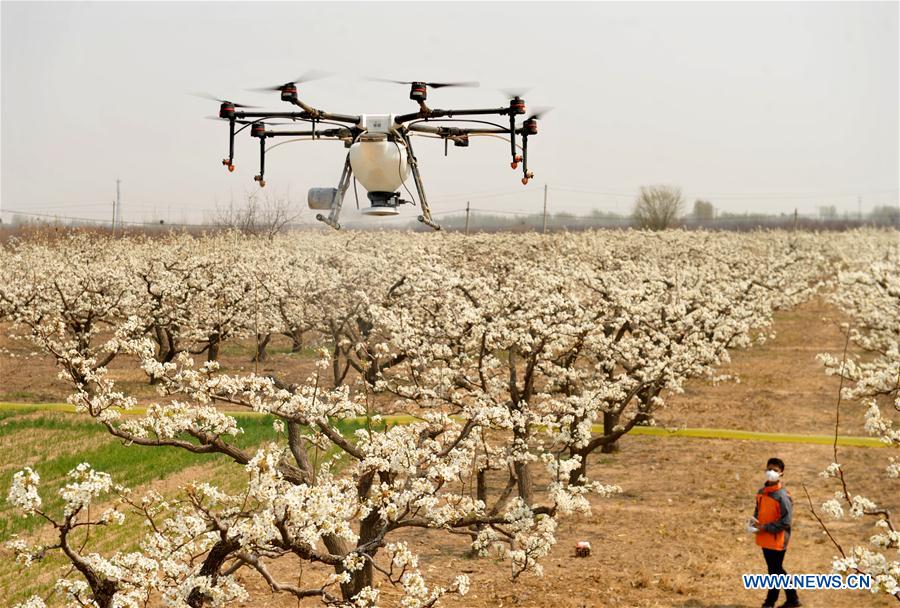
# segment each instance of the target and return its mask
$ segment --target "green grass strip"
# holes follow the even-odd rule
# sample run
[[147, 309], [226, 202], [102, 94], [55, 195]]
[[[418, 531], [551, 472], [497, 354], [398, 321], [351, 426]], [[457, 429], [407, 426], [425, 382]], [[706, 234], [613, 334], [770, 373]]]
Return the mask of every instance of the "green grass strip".
[[[19, 418], [14, 416], [0, 417], [0, 446], [14, 434], [36, 429], [52, 433], [47, 440], [63, 446], [70, 440], [91, 446], [73, 453], [69, 452], [43, 458], [32, 466], [42, 478], [42, 496], [46, 509], [55, 516], [60, 511], [63, 503], [58, 490], [68, 482], [67, 473], [83, 462], [88, 462], [97, 470], [109, 473], [116, 483], [134, 487], [174, 474], [188, 467], [216, 462], [231, 462], [221, 454], [195, 454], [176, 447], [164, 446], [153, 447], [129, 446], [108, 434], [102, 426], [89, 418], [62, 414], [57, 409], [43, 410], [39, 407], [28, 409], [18, 407], [12, 410], [0, 410], [0, 414], [42, 412], [38, 417]], [[0, 543], [8, 539], [11, 534], [28, 531], [44, 523], [35, 517], [25, 518], [14, 515], [15, 511], [5, 501], [12, 478], [12, 471], [0, 474]], [[238, 447], [249, 450], [271, 438], [273, 417], [261, 416], [242, 421], [241, 427], [243, 432], [231, 441]], [[15, 459], [15, 454], [5, 454], [4, 465]]]
[[[784, 443], [793, 443], [823, 445], [834, 445], [834, 435], [820, 435], [758, 432], [735, 429], [703, 428], [694, 428], [672, 429], [660, 427], [635, 426], [628, 434], [656, 436], [738, 440]], [[75, 413], [74, 405], [62, 403], [34, 404], [12, 403], [0, 403], [0, 420], [4, 410], [46, 410]], [[849, 436], [838, 436], [838, 445], [854, 447], [888, 447], [880, 439], [873, 437]], [[387, 415], [382, 417], [383, 421], [389, 424], [410, 424], [418, 419], [409, 415]], [[228, 414], [236, 417], [255, 416], [263, 415], [257, 412], [229, 411]], [[128, 411], [129, 414], [140, 415], [146, 413], [146, 408], [135, 408]], [[602, 434], [602, 426], [594, 424], [593, 432]], [[352, 419], [352, 422], [363, 423], [365, 418]]]

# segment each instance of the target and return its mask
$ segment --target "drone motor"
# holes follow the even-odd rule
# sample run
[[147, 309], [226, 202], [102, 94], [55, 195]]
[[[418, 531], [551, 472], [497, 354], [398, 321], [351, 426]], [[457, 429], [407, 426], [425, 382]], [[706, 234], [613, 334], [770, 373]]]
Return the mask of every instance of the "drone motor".
[[281, 87], [280, 92], [282, 101], [291, 102], [297, 99], [298, 93], [297, 87], [295, 83], [288, 83]]
[[233, 103], [225, 101], [221, 103], [219, 113], [219, 117], [223, 119], [230, 119], [234, 117], [235, 113], [235, 107]]
[[427, 98], [427, 88], [426, 83], [420, 82], [412, 82], [410, 91], [409, 98], [414, 101], [425, 101]]

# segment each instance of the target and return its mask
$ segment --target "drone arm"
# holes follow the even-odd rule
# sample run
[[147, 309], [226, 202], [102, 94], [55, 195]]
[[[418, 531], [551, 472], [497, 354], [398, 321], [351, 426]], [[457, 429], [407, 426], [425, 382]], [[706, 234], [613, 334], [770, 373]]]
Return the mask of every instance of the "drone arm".
[[242, 112], [235, 112], [235, 118], [240, 119], [277, 118], [284, 118], [308, 120], [313, 118], [313, 116], [306, 112]]
[[395, 116], [395, 123], [402, 124], [416, 119], [429, 118], [437, 118], [459, 116], [494, 115], [505, 115], [510, 114], [510, 107], [502, 107], [504, 108], [484, 109], [466, 109], [456, 110], [430, 109], [426, 112], [421, 111], [414, 113]]
[[319, 112], [317, 118], [323, 120], [328, 120], [336, 122], [340, 122], [354, 125], [358, 125], [363, 118], [360, 116], [347, 115], [325, 112]]
[[356, 125], [361, 121], [361, 116], [355, 116], [329, 113], [320, 111], [313, 108], [300, 112], [236, 112], [235, 117], [239, 119], [270, 118], [285, 118], [303, 120], [326, 120], [351, 124]]
[[490, 128], [467, 128], [451, 127], [421, 124], [413, 124], [406, 127], [409, 132], [416, 132], [427, 133], [444, 136], [466, 135], [477, 134], [508, 134], [508, 130], [500, 128], [488, 129]]
[[338, 188], [335, 190], [330, 212], [327, 218], [321, 214], [316, 214], [316, 219], [328, 225], [338, 231], [341, 227], [338, 221], [344, 195], [349, 187], [352, 174], [352, 168], [348, 154], [345, 161]]
[[321, 111], [305, 103], [295, 97], [290, 101], [303, 109], [305, 114], [309, 115], [310, 118], [353, 124], [357, 124], [361, 121], [361, 116], [346, 115]]
[[351, 137], [353, 133], [348, 129], [340, 129], [336, 128], [334, 129], [295, 131], [266, 131], [266, 137], [279, 137], [283, 136], [300, 137], [308, 136], [317, 139], [324, 139], [328, 138], [335, 139], [342, 139]]
[[[303, 131], [266, 131], [266, 137], [293, 136], [309, 136], [316, 135], [315, 131], [309, 130]], [[322, 135], [321, 131], [317, 134]]]

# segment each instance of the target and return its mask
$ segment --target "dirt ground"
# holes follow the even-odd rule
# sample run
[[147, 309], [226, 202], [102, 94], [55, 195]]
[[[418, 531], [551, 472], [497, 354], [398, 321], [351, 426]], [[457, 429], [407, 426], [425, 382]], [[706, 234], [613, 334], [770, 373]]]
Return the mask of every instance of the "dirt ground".
[[[515, 606], [542, 608], [621, 607], [732, 608], [760, 606], [765, 592], [743, 590], [740, 574], [766, 571], [760, 550], [743, 528], [753, 509], [753, 495], [762, 483], [766, 458], [777, 455], [787, 463], [785, 480], [795, 502], [794, 532], [784, 566], [790, 573], [829, 573], [831, 560], [837, 553], [811, 516], [802, 484], [806, 485], [816, 507], [831, 496], [834, 488], [817, 474], [833, 460], [831, 446], [626, 435], [617, 454], [596, 456], [590, 465], [593, 478], [622, 486], [624, 493], [614, 498], [594, 499], [592, 516], [561, 519], [557, 545], [544, 562], [544, 577], [524, 577], [510, 585], [508, 563], [465, 557], [466, 539], [444, 533], [414, 533], [398, 536], [419, 551], [423, 572], [431, 584], [446, 584], [459, 572], [468, 572], [473, 586], [466, 598], [449, 598], [444, 605], [475, 608]], [[818, 300], [776, 317], [776, 338], [762, 346], [734, 353], [732, 364], [721, 371], [741, 376], [741, 383], [690, 382], [684, 394], [672, 397], [658, 421], [668, 426], [713, 427], [797, 433], [826, 434], [833, 432], [838, 380], [825, 376], [815, 356], [818, 352], [841, 352], [845, 343], [837, 328], [838, 312]], [[18, 392], [44, 396], [17, 400], [58, 401], [66, 395], [62, 383], [51, 378], [49, 362], [39, 359], [1, 359], [0, 364], [0, 401]], [[889, 502], [881, 472], [889, 454], [885, 448], [839, 448], [852, 490]], [[805, 607], [897, 606], [896, 600], [862, 591], [801, 591]], [[296, 601], [285, 596], [270, 596], [257, 578], [242, 574], [257, 600], [242, 605], [252, 607], [318, 606], [317, 600]], [[874, 532], [870, 522], [830, 523], [833, 533], [846, 547]], [[842, 407], [841, 434], [862, 435], [862, 408], [852, 403]], [[273, 569], [280, 579], [296, 582], [299, 570], [284, 562]], [[580, 540], [590, 540], [594, 552], [586, 559], [575, 559], [573, 545]], [[276, 354], [272, 367], [287, 365], [293, 355]], [[226, 364], [248, 366], [245, 356], [226, 357]], [[308, 566], [303, 578], [314, 574]], [[392, 590], [381, 588], [387, 598]]]
[[[64, 402], [70, 393], [67, 383], [57, 377], [58, 370], [50, 357], [41, 356], [31, 344], [25, 340], [9, 338], [10, 328], [8, 324], [0, 324], [0, 402], [47, 403]], [[273, 373], [297, 383], [304, 380], [315, 370], [315, 355], [307, 349], [294, 353], [290, 352], [290, 340], [282, 336], [275, 336], [268, 347], [269, 358], [258, 364], [251, 361], [256, 342], [249, 340], [236, 340], [224, 342], [220, 352], [219, 361], [223, 370], [227, 370], [265, 374]], [[140, 369], [135, 358], [120, 355], [109, 366], [110, 376], [120, 386], [144, 405], [158, 400], [159, 396], [154, 386], [148, 383], [146, 374]], [[206, 354], [191, 355], [197, 365], [206, 360]], [[98, 345], [105, 337], [102, 333], [97, 341]]]
[[[669, 399], [669, 407], [659, 412], [657, 419], [660, 425], [696, 427], [729, 428], [767, 432], [834, 434], [835, 407], [839, 383], [836, 378], [825, 376], [822, 364], [815, 358], [818, 353], [829, 352], [841, 357], [846, 339], [839, 329], [839, 323], [846, 320], [837, 309], [818, 298], [793, 310], [778, 313], [775, 318], [775, 338], [746, 350], [732, 352], [732, 363], [721, 368], [721, 373], [735, 375], [741, 380], [712, 386], [704, 382], [689, 382], [684, 393]], [[841, 419], [840, 434], [864, 435], [862, 410], [850, 403]], [[855, 352], [851, 343], [847, 356]]]

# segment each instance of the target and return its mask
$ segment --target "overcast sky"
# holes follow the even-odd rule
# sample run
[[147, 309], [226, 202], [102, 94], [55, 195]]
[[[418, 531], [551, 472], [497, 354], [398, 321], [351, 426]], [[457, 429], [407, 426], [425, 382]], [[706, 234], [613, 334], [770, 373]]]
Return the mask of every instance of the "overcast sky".
[[[234, 174], [220, 165], [227, 152], [227, 125], [202, 118], [217, 113], [217, 104], [187, 95], [204, 90], [236, 101], [288, 111], [277, 95], [245, 92], [249, 88], [286, 81], [313, 67], [339, 74], [301, 87], [301, 98], [321, 109], [352, 114], [415, 111], [406, 87], [362, 80], [367, 75], [406, 80], [479, 80], [480, 89], [442, 89], [429, 94], [431, 107], [499, 107], [506, 103], [499, 87], [532, 87], [525, 100], [531, 106], [554, 106], [528, 150], [535, 180], [525, 188], [509, 165], [507, 144], [485, 137], [444, 157], [440, 141], [416, 139], [422, 174], [436, 214], [463, 208], [467, 199], [477, 208], [524, 212], [541, 210], [543, 184], [550, 184], [550, 210], [588, 213], [593, 209], [626, 212], [641, 184], [679, 184], [689, 202], [703, 196], [725, 211], [810, 212], [825, 204], [852, 211], [898, 202], [898, 3], [730, 3], [220, 3], [2, 3], [2, 209], [108, 219], [117, 177], [121, 178], [125, 220], [198, 221], [211, 210], [257, 189], [258, 145], [245, 134], [238, 139]], [[303, 142], [280, 147], [267, 155], [266, 191], [304, 203], [308, 187], [337, 185], [345, 150], [336, 142]]]

